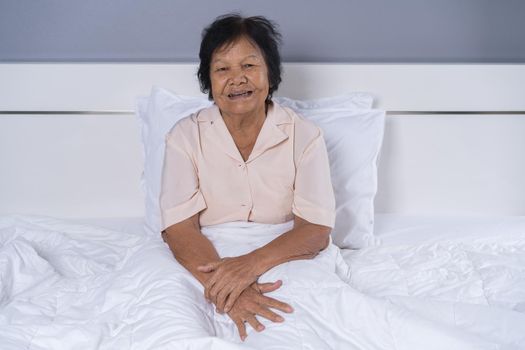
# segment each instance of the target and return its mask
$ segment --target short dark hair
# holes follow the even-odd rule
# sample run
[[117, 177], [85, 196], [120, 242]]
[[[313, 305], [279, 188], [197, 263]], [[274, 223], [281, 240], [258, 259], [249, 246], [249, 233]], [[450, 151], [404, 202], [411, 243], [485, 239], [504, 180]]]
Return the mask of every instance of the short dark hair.
[[217, 17], [214, 22], [203, 30], [199, 55], [200, 63], [197, 75], [199, 80], [201, 91], [208, 94], [210, 100], [213, 99], [211, 88], [210, 67], [212, 55], [218, 49], [233, 42], [243, 36], [247, 37], [251, 41], [262, 51], [268, 70], [269, 91], [268, 100], [272, 97], [273, 92], [277, 90], [281, 80], [281, 60], [279, 50], [279, 46], [281, 42], [281, 34], [276, 30], [277, 25], [263, 16], [243, 17], [238, 14], [234, 13]]

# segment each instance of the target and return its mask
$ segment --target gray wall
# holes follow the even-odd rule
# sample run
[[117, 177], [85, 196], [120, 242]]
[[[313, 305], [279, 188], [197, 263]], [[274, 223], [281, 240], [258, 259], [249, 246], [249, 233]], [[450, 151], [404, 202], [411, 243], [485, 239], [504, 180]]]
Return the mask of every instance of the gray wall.
[[335, 0], [330, 1], [294, 0], [243, 1], [239, 0], [57, 0], [0, 0], [0, 61], [86, 61], [173, 62], [196, 61], [202, 28], [218, 15], [237, 10], [246, 15], [262, 14], [278, 22], [284, 38], [282, 53], [285, 61], [362, 62], [525, 62], [525, 0]]

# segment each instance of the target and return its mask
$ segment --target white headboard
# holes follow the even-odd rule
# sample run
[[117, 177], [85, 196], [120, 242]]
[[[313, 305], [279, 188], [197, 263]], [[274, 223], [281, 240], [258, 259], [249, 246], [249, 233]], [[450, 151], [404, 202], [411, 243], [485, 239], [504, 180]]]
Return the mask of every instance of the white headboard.
[[[376, 212], [409, 214], [458, 214], [525, 215], [525, 65], [327, 64], [289, 64], [284, 65], [284, 78], [278, 94], [298, 98], [312, 98], [333, 95], [349, 91], [367, 91], [376, 95], [376, 107], [388, 110], [386, 133], [379, 166], [379, 190], [376, 199]], [[0, 64], [0, 214], [25, 213], [69, 217], [141, 216], [143, 212], [140, 184], [142, 157], [138, 126], [132, 111], [135, 97], [147, 94], [152, 85], [159, 85], [185, 95], [200, 95], [195, 74], [197, 64]]]

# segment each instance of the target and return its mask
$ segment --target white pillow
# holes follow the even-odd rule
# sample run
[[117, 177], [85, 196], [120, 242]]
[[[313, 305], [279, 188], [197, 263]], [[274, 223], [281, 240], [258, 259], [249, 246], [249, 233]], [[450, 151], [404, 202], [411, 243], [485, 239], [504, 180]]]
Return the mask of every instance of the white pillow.
[[165, 142], [165, 136], [179, 120], [201, 109], [209, 106], [213, 103], [204, 97], [192, 97], [176, 95], [165, 89], [154, 86], [149, 97], [139, 97], [136, 102], [136, 113], [141, 125], [141, 134], [144, 151], [144, 168], [141, 183], [145, 196], [145, 226], [148, 233], [160, 235], [161, 218], [159, 201], [161, 181], [161, 176], [164, 158]]
[[[334, 243], [341, 247], [361, 248], [376, 243], [373, 234], [373, 201], [377, 186], [377, 172], [376, 161], [382, 141], [384, 122], [384, 112], [370, 109], [373, 101], [372, 97], [365, 93], [352, 93], [335, 97], [306, 101], [297, 101], [285, 98], [275, 98], [276, 102], [293, 109], [306, 118], [313, 121], [322, 128], [330, 159], [332, 180], [336, 199], [336, 221], [332, 236]], [[159, 234], [161, 225], [159, 203], [161, 176], [164, 157], [164, 146], [165, 136], [180, 119], [214, 103], [203, 97], [193, 97], [179, 96], [159, 87], [153, 87], [150, 97], [138, 99], [136, 109], [142, 128], [142, 140], [144, 148], [145, 158], [142, 186], [145, 193], [145, 217], [146, 229], [153, 234]]]
[[277, 97], [273, 99], [280, 104], [287, 106], [297, 111], [303, 110], [313, 111], [317, 110], [321, 112], [327, 109], [334, 109], [339, 110], [343, 109], [347, 110], [364, 109], [371, 109], [373, 104], [373, 96], [364, 92], [352, 92], [330, 97], [321, 98], [309, 100], [295, 100], [284, 97]]
[[370, 108], [372, 100], [367, 106], [364, 102], [356, 106], [355, 96], [348, 95], [307, 101], [298, 101], [286, 98], [275, 98], [277, 102], [283, 106], [289, 107], [307, 119], [312, 121], [322, 129], [329, 157], [332, 183], [336, 201], [336, 216], [335, 225], [331, 235], [334, 243], [341, 248], [361, 248], [380, 243], [373, 235], [374, 213], [374, 199], [377, 189], [377, 162], [383, 138], [385, 121], [385, 111]]

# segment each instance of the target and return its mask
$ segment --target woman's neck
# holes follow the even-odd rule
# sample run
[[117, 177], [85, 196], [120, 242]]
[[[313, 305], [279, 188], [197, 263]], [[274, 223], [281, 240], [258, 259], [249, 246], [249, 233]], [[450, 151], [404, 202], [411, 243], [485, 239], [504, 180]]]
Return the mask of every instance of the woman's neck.
[[224, 121], [230, 133], [249, 133], [250, 131], [259, 130], [264, 122], [267, 112], [267, 104], [265, 104], [265, 107], [255, 112], [244, 114], [230, 114], [221, 112]]

